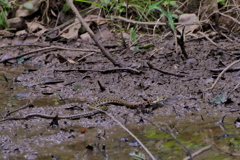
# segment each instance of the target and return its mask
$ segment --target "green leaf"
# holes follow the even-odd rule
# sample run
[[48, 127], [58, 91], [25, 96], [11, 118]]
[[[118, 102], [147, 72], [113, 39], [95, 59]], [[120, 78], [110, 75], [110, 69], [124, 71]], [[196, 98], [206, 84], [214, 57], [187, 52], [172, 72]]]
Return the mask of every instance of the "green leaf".
[[63, 11], [66, 12], [70, 9], [70, 5], [69, 7], [68, 3], [65, 3], [63, 6]]
[[160, 0], [162, 1], [158, 1], [158, 2], [154, 4], [149, 6], [149, 10], [157, 9], [155, 8], [159, 6], [158, 5], [164, 1], [165, 0]]
[[139, 45], [139, 49], [149, 49], [154, 47], [154, 45], [152, 44], [148, 44], [150, 45], [140, 46]]
[[176, 146], [174, 141], [166, 141], [168, 142], [164, 143], [164, 147], [170, 148]]
[[172, 12], [168, 12], [168, 13], [167, 17], [170, 24], [171, 29], [174, 30], [175, 30], [175, 26]]
[[20, 64], [24, 61], [24, 57], [19, 58], [17, 59], [17, 63]]
[[224, 0], [217, 0], [218, 3], [224, 6], [226, 3], [226, 1]]
[[164, 16], [166, 16], [167, 18], [168, 15], [166, 11], [161, 8], [157, 6], [153, 9], [156, 9], [160, 11], [160, 12], [164, 14]]
[[174, 11], [180, 14], [184, 14], [185, 13], [179, 10], [176, 10]]
[[169, 137], [170, 136], [163, 133], [158, 133], [158, 130], [156, 128], [149, 130], [145, 131], [144, 137], [145, 136], [148, 138], [161, 139], [165, 139]]
[[175, 14], [172, 14], [173, 19], [178, 19], [179, 16]]
[[54, 105], [59, 105], [59, 99], [57, 98], [53, 98], [55, 99], [51, 99], [54, 101]]
[[137, 44], [137, 40], [136, 35], [134, 31], [134, 30], [133, 26], [130, 30], [130, 33], [132, 41], [136, 44], [135, 48], [137, 49], [135, 50], [139, 50], [139, 46]]
[[0, 25], [1, 25], [5, 28], [9, 27], [7, 25], [7, 24], [4, 19], [2, 15], [1, 14], [0, 12]]
[[25, 2], [23, 6], [28, 9], [31, 10], [34, 8], [33, 4], [28, 2], [26, 4]]
[[218, 95], [211, 100], [210, 102], [213, 103], [219, 103], [227, 101], [226, 100], [226, 98], [227, 94], [225, 93], [221, 93], [223, 94]]
[[169, 5], [170, 3], [170, 5], [175, 7], [179, 7], [179, 5], [175, 2], [177, 1], [170, 1]]
[[8, 5], [9, 1], [8, 3], [8, 0], [0, 0], [0, 4], [3, 5]]
[[145, 160], [146, 158], [144, 154], [139, 152], [133, 152], [128, 154], [130, 155], [130, 156], [136, 159], [141, 160]]

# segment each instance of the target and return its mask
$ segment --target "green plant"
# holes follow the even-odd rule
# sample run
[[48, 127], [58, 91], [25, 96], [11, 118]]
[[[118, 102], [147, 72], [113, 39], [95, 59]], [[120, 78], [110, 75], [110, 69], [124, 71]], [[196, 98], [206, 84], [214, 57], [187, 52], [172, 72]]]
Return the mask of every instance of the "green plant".
[[24, 3], [23, 6], [27, 9], [32, 10], [34, 7], [32, 3], [28, 2]]
[[226, 4], [226, 0], [217, 0], [218, 3], [224, 6]]
[[148, 22], [148, 15], [152, 15], [148, 13], [148, 6], [152, 4], [151, 0], [118, 0], [120, 1], [112, 0], [100, 0], [100, 2], [99, 3], [106, 8], [108, 12], [107, 14], [111, 14], [126, 16], [126, 17], [130, 15], [134, 18], [132, 19], [143, 20], [147, 20]]
[[[106, 10], [106, 8], [105, 8], [100, 4], [90, 1], [84, 0], [75, 0], [75, 1], [87, 3], [94, 5]], [[66, 2], [63, 7], [63, 11], [65, 12], [69, 10], [70, 8], [70, 7]]]
[[[160, 0], [162, 1], [155, 2], [153, 5], [149, 6], [149, 11], [151, 11], [155, 9], [159, 11], [166, 17], [167, 17], [169, 24], [172, 30], [175, 30], [174, 19], [179, 17], [177, 15], [172, 12], [174, 11], [170, 11], [170, 7], [178, 7], [178, 3], [177, 5], [176, 1], [168, 0]], [[158, 6], [161, 4], [166, 7], [167, 7], [167, 11], [166, 11], [162, 8]], [[175, 10], [178, 12], [180, 11]]]
[[130, 33], [132, 41], [136, 44], [135, 46], [136, 50], [139, 50], [139, 46], [137, 44], [137, 40], [135, 32], [133, 26], [130, 30]]
[[0, 0], [0, 25], [4, 27], [5, 28], [9, 27], [8, 26], [6, 21], [7, 19], [8, 13], [8, 9], [12, 8], [11, 7], [11, 4], [7, 1], [9, 0]]

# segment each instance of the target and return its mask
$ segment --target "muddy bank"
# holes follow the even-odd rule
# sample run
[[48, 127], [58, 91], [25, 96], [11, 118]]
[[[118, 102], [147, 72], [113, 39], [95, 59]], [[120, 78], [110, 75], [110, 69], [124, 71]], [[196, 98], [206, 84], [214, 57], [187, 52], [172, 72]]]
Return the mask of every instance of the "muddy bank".
[[[223, 133], [232, 134], [235, 138], [240, 132], [234, 128], [234, 122], [239, 115], [239, 89], [232, 91], [239, 79], [239, 71], [227, 72], [212, 91], [207, 91], [214, 81], [218, 73], [213, 72], [209, 69], [224, 68], [237, 59], [240, 45], [236, 42], [231, 43], [226, 40], [219, 40], [218, 44], [224, 49], [217, 48], [207, 41], [203, 39], [191, 41], [186, 44], [186, 49], [190, 59], [183, 60], [180, 55], [173, 52], [174, 46], [171, 39], [161, 42], [146, 36], [143, 44], [152, 43], [162, 49], [154, 54], [147, 50], [137, 52], [130, 49], [123, 53], [114, 52], [113, 57], [126, 68], [131, 68], [140, 72], [124, 69], [119, 70], [105, 57], [100, 53], [94, 53], [79, 61], [84, 56], [88, 55], [88, 52], [83, 52], [64, 50], [60, 50], [36, 54], [32, 57], [11, 66], [1, 65], [1, 73], [10, 78], [8, 82], [1, 76], [2, 99], [1, 115], [25, 105], [29, 101], [35, 107], [23, 109], [9, 116], [14, 117], [21, 117], [30, 113], [42, 113], [50, 115], [69, 115], [86, 112], [90, 103], [99, 98], [110, 97], [119, 97], [131, 102], [138, 103], [159, 97], [165, 97], [169, 99], [158, 104], [157, 108], [147, 113], [142, 113], [137, 110], [127, 108], [123, 106], [109, 105], [108, 111], [142, 140], [157, 158], [165, 159], [171, 155], [173, 159], [177, 157], [185, 157], [186, 153], [177, 145], [169, 144], [173, 140], [139, 116], [143, 116], [160, 125], [164, 122], [169, 126], [180, 140], [191, 150], [197, 150], [210, 144], [212, 137], [220, 137]], [[139, 144], [132, 145], [133, 139], [110, 118], [103, 114], [77, 120], [59, 120], [59, 126], [49, 127], [51, 120], [38, 118], [27, 120], [4, 122], [0, 124], [1, 136], [1, 158], [6, 159], [12, 158], [23, 159], [50, 159], [54, 157], [64, 159], [76, 158], [96, 159], [104, 155], [99, 151], [106, 145], [106, 152], [110, 159], [118, 159], [123, 156], [129, 159], [129, 153], [136, 149], [144, 153]], [[36, 46], [18, 46], [1, 49], [2, 55], [1, 59], [9, 53], [19, 54], [40, 48]], [[222, 153], [214, 149], [201, 156], [211, 157], [217, 152], [219, 159], [226, 156]], [[66, 45], [54, 41], [54, 45], [63, 47], [74, 48], [79, 42]], [[91, 43], [81, 43], [81, 48], [88, 49], [98, 49]], [[215, 123], [225, 115], [225, 130]], [[172, 73], [172, 75], [160, 72], [149, 67], [148, 63], [159, 69]], [[105, 44], [119, 44], [115, 36]], [[216, 140], [220, 145], [226, 145], [226, 141], [220, 138]], [[22, 94], [23, 96], [12, 101], [11, 96]], [[0, 43], [13, 43], [9, 38]], [[85, 134], [80, 133], [83, 128], [87, 129]], [[238, 152], [240, 147], [236, 147], [233, 152]], [[74, 106], [76, 110], [65, 110]], [[20, 70], [18, 74], [10, 71]], [[71, 59], [79, 63], [71, 63]], [[92, 146], [92, 150], [85, 146]], [[233, 138], [234, 143], [239, 141]], [[122, 139], [127, 136], [128, 140]], [[15, 105], [5, 105], [9, 103]]]

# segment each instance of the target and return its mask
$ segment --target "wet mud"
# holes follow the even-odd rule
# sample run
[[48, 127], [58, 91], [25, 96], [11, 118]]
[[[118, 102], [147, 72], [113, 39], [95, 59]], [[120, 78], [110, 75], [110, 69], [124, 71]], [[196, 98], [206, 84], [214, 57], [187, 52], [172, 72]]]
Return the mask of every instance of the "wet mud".
[[[232, 135], [231, 139], [235, 145], [231, 152], [239, 153], [239, 131], [234, 126], [234, 121], [238, 118], [240, 109], [239, 88], [233, 90], [238, 83], [240, 74], [238, 70], [225, 73], [213, 90], [207, 90], [213, 83], [220, 72], [212, 72], [211, 69], [223, 68], [239, 58], [240, 43], [220, 39], [216, 42], [222, 48], [218, 48], [205, 39], [192, 40], [185, 44], [189, 59], [183, 60], [181, 54], [174, 53], [174, 43], [170, 37], [169, 40], [159, 41], [158, 37], [146, 37], [138, 42], [144, 45], [154, 43], [154, 46], [160, 48], [155, 54], [150, 50], [143, 50], [137, 51], [133, 48], [120, 53], [124, 50], [117, 38], [113, 36], [104, 44], [116, 44], [118, 51], [112, 52], [112, 56], [125, 68], [120, 70], [115, 66], [101, 53], [94, 53], [88, 56], [89, 52], [84, 52], [65, 50], [59, 50], [34, 54], [31, 58], [22, 60], [10, 60], [11, 63], [1, 64], [0, 69], [2, 76], [0, 80], [1, 90], [1, 115], [5, 116], [9, 112], [31, 103], [35, 107], [22, 109], [12, 114], [8, 117], [22, 117], [31, 113], [41, 113], [51, 115], [69, 115], [87, 112], [89, 104], [99, 98], [110, 97], [119, 97], [135, 104], [160, 97], [166, 97], [167, 99], [158, 103], [154, 109], [146, 112], [112, 104], [108, 105], [108, 112], [127, 127], [141, 140], [157, 159], [182, 159], [187, 155], [172, 138], [142, 118], [144, 117], [166, 129], [170, 129], [175, 135], [187, 148], [193, 152], [214, 142], [229, 149], [226, 140], [220, 137], [225, 134]], [[76, 120], [58, 120], [58, 126], [50, 124], [52, 120], [40, 118], [34, 118], [27, 120], [13, 120], [0, 123], [1, 159], [51, 159], [55, 158], [64, 159], [103, 159], [107, 157], [111, 159], [131, 159], [130, 153], [138, 151], [148, 156], [137, 142], [121, 128], [108, 115], [100, 114]], [[38, 49], [38, 46], [21, 46], [1, 48], [1, 59]], [[53, 42], [52, 45], [70, 48], [99, 49], [90, 42], [75, 41], [68, 44]], [[209, 159], [215, 156], [219, 159], [229, 156], [216, 149], [212, 149], [198, 158]], [[14, 44], [18, 40], [4, 39], [1, 44]], [[224, 124], [217, 124], [225, 114]], [[74, 108], [69, 111], [65, 108]], [[233, 67], [239, 67], [239, 63]], [[161, 70], [168, 73], [159, 72]], [[81, 131], [86, 128], [86, 132]]]

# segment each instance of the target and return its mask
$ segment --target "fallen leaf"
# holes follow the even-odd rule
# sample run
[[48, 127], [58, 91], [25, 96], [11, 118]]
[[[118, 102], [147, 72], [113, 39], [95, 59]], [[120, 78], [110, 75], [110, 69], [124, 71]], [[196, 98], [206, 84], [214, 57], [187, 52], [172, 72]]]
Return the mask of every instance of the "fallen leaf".
[[77, 64], [77, 62], [75, 62], [75, 61], [71, 59], [67, 59], [68, 62], [72, 64]]
[[34, 13], [38, 10], [41, 4], [44, 0], [33, 0], [29, 2], [27, 2], [27, 6], [31, 5], [33, 8], [31, 9], [29, 9], [25, 7], [26, 5], [26, 3], [23, 4], [19, 6], [18, 10], [16, 12], [16, 17], [26, 17], [33, 14]]
[[70, 26], [68, 29], [68, 31], [61, 34], [61, 37], [63, 37], [67, 39], [74, 39], [78, 37], [78, 33], [80, 28], [81, 28], [81, 24], [77, 18], [76, 18], [74, 23], [71, 25]]
[[182, 33], [183, 27], [185, 27], [185, 34], [192, 34], [194, 31], [199, 29], [199, 19], [196, 14], [183, 14], [179, 16], [179, 23], [182, 23], [184, 26], [179, 27], [178, 30], [178, 31]]
[[86, 132], [86, 128], [84, 128], [80, 130], [80, 133], [83, 134]]

